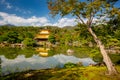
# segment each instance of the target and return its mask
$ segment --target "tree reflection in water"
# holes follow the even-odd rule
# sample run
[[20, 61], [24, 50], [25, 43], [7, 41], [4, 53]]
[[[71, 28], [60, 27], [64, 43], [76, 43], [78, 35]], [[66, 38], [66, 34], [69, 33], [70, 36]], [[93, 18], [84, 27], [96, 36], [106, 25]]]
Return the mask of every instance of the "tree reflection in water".
[[12, 72], [17, 72], [26, 70], [30, 70], [45, 69], [58, 67], [61, 68], [65, 65], [63, 64], [70, 62], [75, 63], [82, 62], [84, 66], [86, 66], [90, 64], [94, 64], [95, 62], [90, 58], [78, 58], [74, 56], [69, 56], [62, 54], [58, 54], [50, 57], [41, 57], [38, 55], [33, 55], [33, 56], [29, 58], [25, 58], [25, 56], [23, 55], [16, 56], [18, 57], [14, 59], [8, 59], [4, 56], [1, 56], [2, 61], [3, 59], [2, 66], [2, 73], [7, 74], [11, 73]]

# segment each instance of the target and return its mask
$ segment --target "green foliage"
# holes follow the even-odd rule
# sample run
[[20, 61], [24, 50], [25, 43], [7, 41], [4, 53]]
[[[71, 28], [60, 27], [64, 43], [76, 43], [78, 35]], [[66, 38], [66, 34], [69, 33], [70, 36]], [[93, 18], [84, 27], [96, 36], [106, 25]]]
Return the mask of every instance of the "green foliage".
[[111, 17], [113, 18], [109, 20], [111, 21], [108, 22], [109, 25], [114, 27], [115, 29], [119, 28], [120, 30], [120, 15], [119, 16]]
[[56, 40], [55, 41], [55, 36], [52, 34], [51, 34], [48, 39], [48, 41], [49, 41], [53, 44], [55, 44]]
[[83, 66], [81, 62], [77, 63], [79, 64], [75, 63], [77, 64], [69, 62], [64, 64], [64, 68], [71, 68]]
[[56, 51], [54, 49], [50, 49], [49, 51], [48, 49], [48, 56], [52, 56], [56, 54]]
[[95, 56], [100, 54], [100, 52], [98, 48], [95, 48], [91, 50], [90, 53], [90, 57], [94, 58]]
[[107, 47], [108, 46], [109, 48], [113, 48], [119, 46], [120, 46], [120, 41], [115, 38], [110, 38], [108, 41]]
[[72, 68], [78, 66], [76, 64], [69, 62], [65, 64], [64, 63], [64, 68]]
[[120, 54], [109, 54], [110, 57], [113, 63], [117, 65], [120, 65]]
[[35, 51], [35, 49], [31, 47], [26, 47], [28, 48], [25, 48], [21, 50], [20, 49], [19, 56], [21, 54], [25, 55], [26, 58], [30, 58], [31, 57], [35, 54], [39, 54]]
[[[74, 67], [76, 68], [72, 68], [68, 69], [70, 68], [58, 69], [54, 68], [56, 69], [49, 69], [35, 70], [27, 71], [14, 74], [14, 75], [12, 74], [4, 76], [3, 75], [3, 80], [119, 80], [120, 78], [120, 74], [116, 75], [112, 75], [108, 76], [110, 75], [105, 75], [105, 71], [107, 70], [106, 67], [78, 67], [80, 68], [76, 67], [78, 68]], [[120, 70], [120, 66], [116, 66], [116, 67], [118, 70], [119, 72]], [[27, 76], [29, 74], [32, 76]]]
[[[115, 15], [115, 16], [119, 17], [120, 10], [119, 9], [114, 7], [113, 5], [114, 5], [116, 1], [112, 1], [110, 0], [109, 2], [105, 0], [89, 0], [85, 1], [75, 0], [48, 0], [48, 7], [50, 11], [50, 12], [53, 16], [57, 16], [55, 15], [60, 14], [62, 16], [68, 15], [69, 14], [73, 16], [77, 17], [77, 20], [78, 18], [80, 22], [79, 22], [78, 26], [80, 26], [80, 28], [76, 29], [79, 31], [79, 35], [86, 40], [90, 42], [94, 42], [93, 38], [90, 35], [87, 30], [87, 28], [94, 28], [95, 31], [100, 38], [102, 38], [103, 43], [107, 43], [105, 42], [107, 38], [104, 37], [109, 35], [112, 36], [113, 36], [114, 32], [112, 31], [114, 30], [113, 27], [106, 26], [104, 25], [105, 21], [107, 21], [108, 17], [110, 19], [112, 18], [110, 17]], [[60, 43], [65, 44], [70, 42], [67, 39], [68, 38], [70, 41], [70, 37], [68, 37], [67, 36], [65, 41], [63, 37], [61, 40], [62, 42]], [[99, 18], [98, 21], [99, 22], [94, 22], [93, 18]], [[98, 24], [94, 27], [92, 27], [94, 23], [100, 23]], [[101, 26], [98, 28], [95, 27], [97, 26]], [[102, 18], [104, 17], [104, 19], [100, 19]], [[104, 28], [104, 29], [102, 28], [103, 26]], [[105, 15], [107, 14], [108, 16]], [[84, 21], [87, 20], [86, 22]], [[109, 29], [110, 27], [110, 31]], [[72, 34], [71, 36], [73, 36]]]
[[1, 35], [0, 38], [0, 42], [3, 42], [7, 40], [7, 37], [5, 35]]
[[93, 18], [96, 17], [94, 18], [99, 18], [100, 20], [99, 22], [103, 23], [106, 19], [100, 19], [100, 18], [105, 16], [107, 13], [109, 17], [108, 18], [111, 16], [118, 16], [120, 15], [119, 13], [119, 9], [112, 6], [118, 1], [112, 1], [110, 0], [109, 2], [105, 0], [89, 0], [85, 1], [75, 0], [48, 0], [48, 7], [50, 11], [50, 12], [53, 16], [57, 16], [55, 15], [60, 14], [62, 16], [64, 16], [70, 14], [78, 18], [82, 23], [83, 24], [85, 24], [84, 19], [87, 19], [87, 27], [90, 27], [91, 26], [93, 22]]
[[26, 36], [24, 37], [30, 38], [34, 38], [34, 37], [33, 33], [27, 32], [26, 31], [24, 35]]
[[29, 38], [33, 39], [35, 35], [39, 30], [40, 29], [42, 28], [34, 27], [24, 27], [26, 26], [20, 27], [21, 26], [17, 27], [13, 27], [5, 26], [1, 26], [0, 29], [0, 42], [4, 42], [5, 41], [9, 43], [21, 43], [25, 38]]
[[2, 63], [1, 65], [2, 61], [0, 57], [0, 77], [1, 79], [2, 71], [2, 66], [1, 68]]
[[29, 38], [25, 38], [23, 41], [23, 44], [27, 46], [34, 46], [35, 45], [35, 41], [33, 39]]
[[10, 31], [12, 32], [8, 32], [7, 37], [8, 38], [7, 42], [12, 43], [17, 43], [18, 39], [18, 33], [14, 31]]
[[[116, 37], [119, 41], [120, 39], [120, 29], [119, 29], [115, 31], [114, 32], [115, 39]], [[120, 26], [119, 25], [119, 27], [120, 27]]]
[[[86, 26], [82, 24], [79, 24], [73, 27], [62, 27], [64, 28], [52, 27], [48, 26], [48, 27], [52, 33], [52, 36], [51, 41], [54, 42], [58, 43], [56, 48], [49, 51], [50, 55], [51, 56], [55, 54], [63, 53], [66, 54], [66, 51], [69, 49], [73, 49], [76, 54], [73, 54], [74, 56], [79, 57], [89, 57], [89, 56], [93, 58], [96, 62], [102, 61], [102, 56], [97, 54], [101, 53], [100, 52], [98, 48], [96, 48], [97, 46], [93, 40], [93, 39], [87, 31]], [[33, 46], [35, 45], [35, 41], [33, 39], [34, 35], [38, 33], [39, 28], [34, 27], [0, 27], [0, 42], [3, 42], [8, 40], [8, 38], [13, 38], [13, 41], [19, 43], [23, 42], [26, 46]], [[119, 29], [116, 30], [111, 27], [108, 25], [101, 25], [101, 26], [93, 28], [93, 30], [97, 33], [98, 37], [102, 40], [105, 45], [105, 48], [109, 48], [111, 47], [115, 49], [119, 47], [120, 47], [119, 30]], [[14, 50], [12, 51], [8, 50], [8, 54], [9, 52], [12, 53], [18, 52], [20, 51]], [[90, 41], [93, 45], [94, 46], [90, 48], [89, 45]], [[10, 37], [14, 35], [17, 37]], [[8, 37], [9, 32], [11, 35]], [[13, 56], [14, 57], [16, 57], [15, 53]], [[4, 52], [5, 51], [0, 51], [0, 52]], [[11, 56], [8, 57], [11, 58]], [[75, 42], [75, 46], [74, 44]], [[31, 56], [30, 54], [29, 56]], [[33, 36], [30, 36], [31, 35]], [[118, 62], [119, 64], [119, 61]]]
[[20, 51], [20, 49], [18, 48], [0, 48], [0, 55], [4, 55], [6, 58], [11, 59], [15, 59], [18, 55]]
[[14, 59], [19, 55], [25, 55], [26, 58], [32, 57], [34, 54], [38, 54], [37, 53], [34, 48], [30, 48], [30, 47], [22, 49], [20, 48], [14, 48], [6, 47], [4, 48], [0, 48], [0, 55], [4, 55], [7, 59]]
[[103, 58], [101, 54], [97, 54], [95, 55], [94, 55], [92, 59], [96, 62], [103, 62]]

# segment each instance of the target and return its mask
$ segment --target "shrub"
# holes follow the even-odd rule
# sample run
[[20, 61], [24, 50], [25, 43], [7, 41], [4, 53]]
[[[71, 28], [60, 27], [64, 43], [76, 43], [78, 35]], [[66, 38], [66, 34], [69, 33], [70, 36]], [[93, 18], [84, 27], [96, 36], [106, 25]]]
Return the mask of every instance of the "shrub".
[[81, 62], [77, 63], [77, 64], [69, 62], [65, 64], [64, 63], [64, 68], [70, 68], [83, 66]]

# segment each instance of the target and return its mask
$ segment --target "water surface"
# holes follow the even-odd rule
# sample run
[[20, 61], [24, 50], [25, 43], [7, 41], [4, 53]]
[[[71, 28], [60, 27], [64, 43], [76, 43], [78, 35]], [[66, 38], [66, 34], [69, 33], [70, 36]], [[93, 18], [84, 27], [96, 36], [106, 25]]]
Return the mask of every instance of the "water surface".
[[60, 67], [62, 68], [65, 63], [70, 62], [75, 63], [82, 62], [84, 66], [86, 66], [90, 64], [90, 63], [94, 64], [95, 63], [92, 59], [88, 58], [78, 58], [73, 56], [69, 56], [61, 54], [59, 54], [49, 57], [41, 57], [38, 55], [33, 55], [33, 56], [29, 58], [25, 58], [25, 56], [23, 55], [16, 56], [18, 57], [14, 59], [10, 59], [4, 58], [6, 57], [2, 55], [1, 57], [2, 61], [2, 73], [7, 74], [14, 72], [16, 72], [28, 70], [32, 70], [45, 69], [49, 68]]
[[[82, 62], [84, 66], [87, 66], [92, 63], [93, 64], [95, 63], [91, 58], [87, 57], [81, 58], [78, 56], [72, 55], [68, 55], [68, 54], [64, 52], [63, 54], [60, 54], [60, 52], [56, 52], [59, 50], [53, 50], [53, 49], [48, 51], [48, 56], [46, 57], [40, 56], [39, 51], [37, 54], [34, 49], [24, 49], [8, 48], [2, 48], [4, 49], [0, 49], [1, 53], [0, 51], [0, 57], [2, 61], [1, 66], [2, 70], [2, 74], [5, 75], [11, 73], [24, 71], [29, 70], [34, 70], [45, 69], [58, 67], [61, 68], [63, 67], [65, 63], [69, 62], [74, 63]], [[78, 54], [80, 53], [76, 53], [76, 52], [73, 54]], [[42, 50], [42, 51], [46, 51], [44, 50]], [[41, 47], [40, 49], [41, 51]], [[85, 55], [84, 53], [83, 55]]]

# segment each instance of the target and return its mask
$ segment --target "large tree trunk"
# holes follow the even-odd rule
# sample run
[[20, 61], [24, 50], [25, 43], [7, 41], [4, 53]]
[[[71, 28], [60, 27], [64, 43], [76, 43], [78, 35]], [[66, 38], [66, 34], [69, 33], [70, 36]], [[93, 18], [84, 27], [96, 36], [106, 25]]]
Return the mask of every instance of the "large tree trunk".
[[104, 61], [106, 65], [108, 70], [108, 74], [110, 75], [114, 74], [118, 74], [118, 73], [110, 58], [104, 48], [104, 46], [101, 41], [97, 38], [96, 34], [92, 31], [91, 27], [88, 27], [88, 30], [93, 37], [95, 41], [98, 45], [100, 49], [100, 51], [103, 57], [103, 61]]

